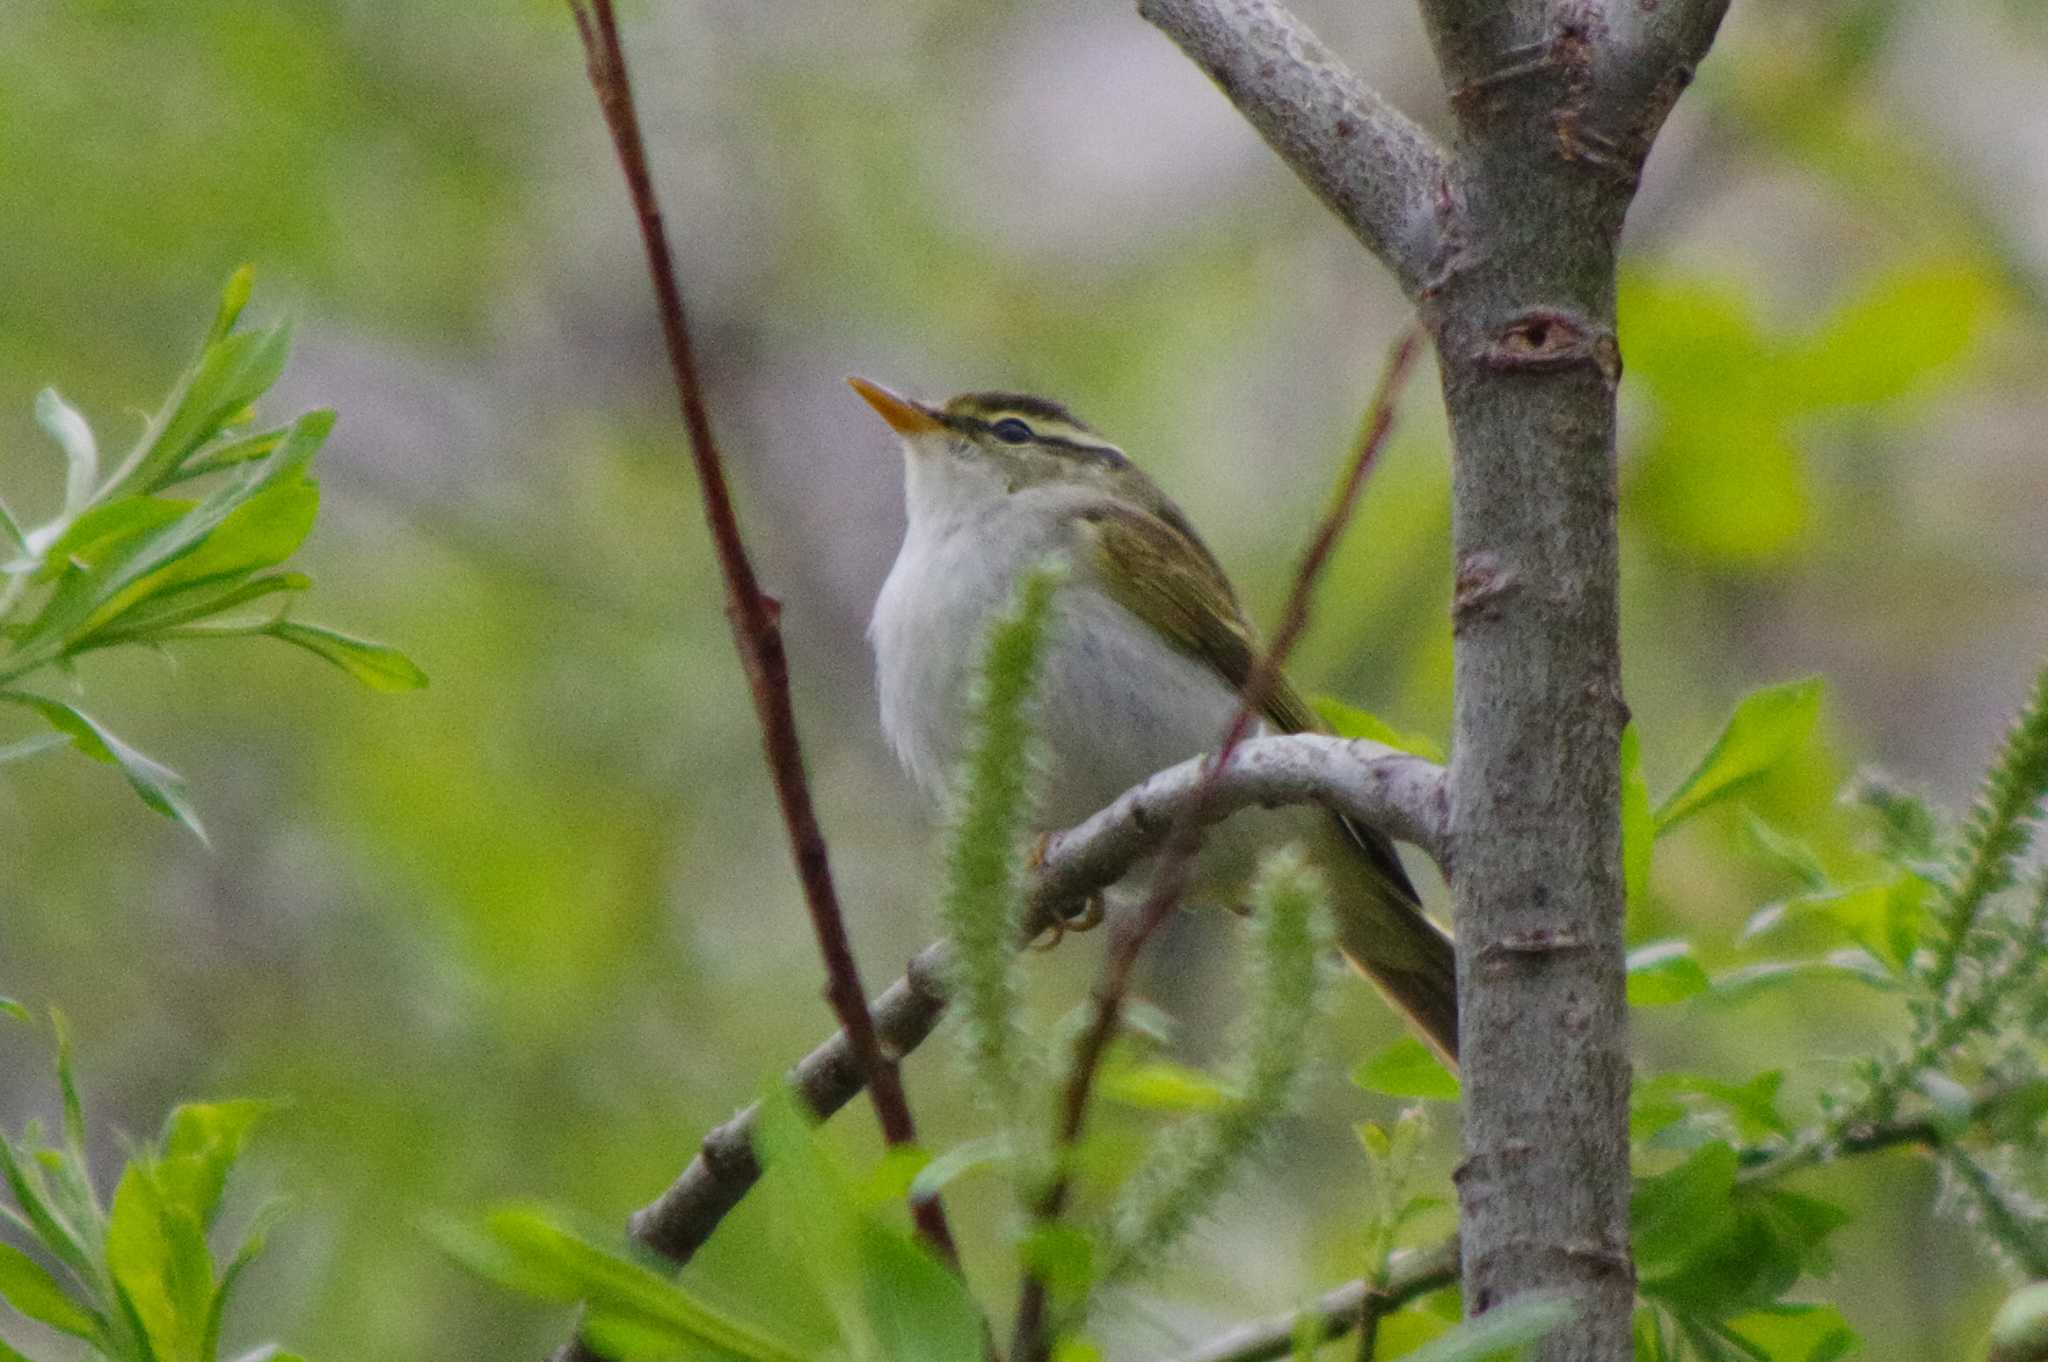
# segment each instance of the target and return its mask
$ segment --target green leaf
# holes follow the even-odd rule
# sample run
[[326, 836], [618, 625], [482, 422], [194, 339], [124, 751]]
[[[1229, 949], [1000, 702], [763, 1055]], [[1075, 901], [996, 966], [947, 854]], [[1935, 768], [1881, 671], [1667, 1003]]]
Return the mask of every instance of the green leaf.
[[1204, 1071], [1166, 1060], [1156, 1060], [1113, 1066], [1103, 1074], [1096, 1088], [1104, 1098], [1138, 1109], [1179, 1112], [1214, 1111], [1230, 1105], [1238, 1096], [1231, 1087]]
[[15, 999], [10, 997], [0, 996], [0, 1013], [24, 1022], [32, 1023], [32, 1016], [26, 1007]]
[[1645, 1272], [1640, 1288], [1644, 1294], [1670, 1303], [1683, 1318], [1712, 1319], [1772, 1305], [1806, 1272], [1823, 1273], [1831, 1267], [1824, 1241], [1848, 1219], [1845, 1213], [1829, 1203], [1773, 1189], [1747, 1188], [1698, 1208], [1697, 1215], [1712, 1215], [1711, 1234], [1690, 1234], [1682, 1263]]
[[1711, 567], [1753, 571], [1782, 563], [1802, 546], [1814, 518], [1814, 491], [1804, 455], [1789, 437], [1780, 412], [1771, 406], [1745, 405], [1732, 397], [1726, 405], [1672, 412], [1637, 459], [1627, 487], [1631, 504], [1662, 545]]
[[[200, 578], [170, 572], [177, 560], [196, 552], [233, 516], [273, 489], [305, 486], [304, 471], [331, 430], [334, 418], [330, 412], [310, 412], [294, 422], [282, 446], [231, 484], [223, 486], [181, 516], [111, 554], [99, 571], [67, 571], [57, 589], [17, 641], [16, 668], [23, 653], [39, 654], [46, 661], [56, 647], [76, 641], [81, 632], [100, 627], [147, 595]], [[304, 513], [303, 494], [270, 502], [252, 525], [246, 515], [234, 536], [269, 541], [277, 529], [268, 519], [275, 515], [289, 523], [290, 512]]]
[[586, 1310], [579, 1326], [580, 1337], [601, 1356], [616, 1362], [728, 1362], [736, 1355], [682, 1338], [672, 1326], [601, 1310]]
[[1025, 1270], [1041, 1279], [1056, 1302], [1078, 1302], [1084, 1299], [1095, 1281], [1097, 1269], [1094, 1240], [1079, 1228], [1064, 1223], [1050, 1223], [1036, 1226], [1017, 1244], [1020, 1263]]
[[766, 1362], [800, 1362], [802, 1354], [754, 1325], [729, 1316], [648, 1267], [593, 1245], [557, 1225], [547, 1212], [530, 1206], [511, 1206], [490, 1213], [480, 1229], [445, 1221], [429, 1225], [430, 1232], [452, 1256], [480, 1275], [518, 1293], [564, 1303], [584, 1301], [594, 1320], [613, 1322], [642, 1336], [664, 1336], [671, 1353], [706, 1347], [734, 1356]]
[[1781, 831], [1752, 811], [1745, 821], [1745, 831], [1758, 850], [1781, 869], [1796, 878], [1807, 890], [1819, 890], [1828, 886], [1829, 877], [1817, 854], [1810, 845]]
[[885, 1147], [879, 1159], [870, 1169], [857, 1194], [864, 1203], [870, 1206], [901, 1203], [907, 1199], [916, 1180], [933, 1161], [932, 1155], [920, 1145], [907, 1144]]
[[132, 551], [156, 530], [188, 513], [197, 503], [169, 498], [130, 496], [104, 502], [79, 515], [45, 551], [45, 560], [36, 580], [54, 580], [68, 569], [100, 567], [117, 560], [124, 552]]
[[1739, 703], [1719, 737], [1687, 778], [1671, 794], [1653, 816], [1659, 835], [1686, 818], [1740, 790], [1809, 740], [1815, 725], [1825, 684], [1817, 677], [1760, 689]]
[[[217, 582], [202, 582], [158, 593], [125, 612], [115, 626], [97, 632], [87, 646], [98, 647], [205, 635], [214, 632], [199, 623], [272, 595], [305, 591], [312, 585], [310, 578], [292, 571], [264, 575], [222, 590]], [[221, 628], [221, 636], [240, 636], [265, 630], [268, 626], [235, 627], [231, 635]]]
[[0, 530], [11, 543], [14, 551], [24, 555], [31, 554], [28, 535], [23, 529], [18, 518], [4, 500], [0, 498]]
[[68, 736], [79, 750], [94, 760], [117, 766], [146, 805], [183, 824], [205, 843], [207, 835], [185, 796], [185, 783], [180, 776], [127, 745], [83, 712], [62, 702], [24, 692], [0, 691], [0, 700], [36, 709], [54, 728]]
[[1426, 734], [1398, 731], [1374, 714], [1331, 697], [1320, 695], [1312, 698], [1312, 706], [1332, 733], [1344, 738], [1369, 740], [1441, 764], [1445, 761], [1444, 749]]
[[289, 433], [288, 428], [280, 427], [264, 431], [227, 438], [205, 446], [164, 482], [168, 485], [204, 476], [267, 457], [278, 448]]
[[984, 1320], [958, 1277], [899, 1229], [871, 1219], [861, 1225], [857, 1239], [866, 1308], [879, 1349], [878, 1357], [892, 1362], [953, 1362], [980, 1357], [984, 1334]]
[[269, 1230], [283, 1214], [283, 1202], [272, 1201], [259, 1208], [243, 1233], [240, 1244], [222, 1272], [207, 1309], [201, 1356], [207, 1359], [217, 1358], [225, 1314], [239, 1280], [248, 1267], [264, 1250]]
[[92, 1339], [101, 1324], [99, 1318], [70, 1297], [56, 1279], [26, 1254], [11, 1245], [0, 1241], [0, 1297], [23, 1316], [82, 1338]]
[[853, 1180], [822, 1145], [785, 1086], [777, 1082], [764, 1094], [755, 1142], [770, 1193], [784, 1212], [778, 1219], [793, 1237], [792, 1246], [838, 1318], [845, 1340], [855, 1357], [893, 1362], [947, 1362], [981, 1355], [984, 1321], [959, 1279], [875, 1208], [861, 1205], [853, 1190]]
[[115, 1279], [112, 1284], [113, 1293], [128, 1338], [132, 1343], [136, 1354], [134, 1362], [167, 1362], [153, 1345], [146, 1322], [132, 1295], [122, 1283]]
[[[1436, 1311], [1410, 1306], [1384, 1315], [1380, 1321], [1375, 1358], [1383, 1357], [1405, 1359], [1411, 1357], [1416, 1349], [1448, 1333], [1457, 1326], [1457, 1320], [1446, 1320]], [[1326, 1337], [1320, 1318], [1312, 1311], [1304, 1311], [1301, 1317], [1314, 1331], [1308, 1337], [1315, 1344], [1299, 1354], [1305, 1362], [1314, 1362]]]
[[94, 1271], [92, 1259], [83, 1236], [53, 1200], [39, 1168], [0, 1132], [0, 1169], [17, 1204], [29, 1222], [39, 1243], [73, 1270], [89, 1275]]
[[1680, 1072], [1661, 1074], [1636, 1084], [1632, 1097], [1640, 1104], [1650, 1105], [1672, 1096], [1702, 1096], [1726, 1110], [1735, 1118], [1737, 1135], [1748, 1141], [1774, 1136], [1788, 1136], [1793, 1132], [1790, 1123], [1777, 1111], [1776, 1102], [1785, 1077], [1783, 1070], [1772, 1070], [1756, 1075], [1744, 1083], [1732, 1083], [1697, 1074]]
[[203, 347], [209, 347], [226, 337], [232, 330], [252, 294], [254, 269], [252, 265], [244, 264], [236, 269], [224, 287], [215, 317], [205, 338]]
[[231, 508], [212, 530], [162, 566], [131, 581], [110, 596], [89, 615], [76, 633], [80, 638], [122, 621], [124, 614], [155, 597], [184, 588], [211, 582], [230, 583], [260, 569], [277, 565], [295, 552], [311, 529], [318, 510], [319, 492], [311, 482], [292, 480], [265, 487]]
[[1822, 959], [1794, 961], [1761, 961], [1724, 973], [1713, 980], [1710, 997], [1716, 1003], [1741, 1003], [1781, 985], [1821, 980], [1847, 981], [1890, 991], [1900, 988], [1899, 981], [1866, 952], [1859, 950], [1834, 951]]
[[1650, 943], [1630, 951], [1627, 957], [1627, 1002], [1632, 1007], [1664, 1006], [1683, 1001], [1708, 990], [1709, 978], [1694, 956], [1691, 942], [1674, 939]]
[[35, 406], [36, 420], [59, 445], [67, 459], [65, 514], [75, 516], [89, 504], [97, 486], [99, 459], [97, 444], [87, 420], [52, 388], [45, 388], [38, 395]]
[[1895, 972], [1902, 974], [1930, 920], [1928, 884], [1916, 875], [1899, 873], [1892, 879], [1797, 896], [1757, 911], [1745, 925], [1741, 940], [1794, 937], [1803, 926], [1816, 944], [1832, 945], [1844, 935]]
[[1352, 1072], [1352, 1082], [1363, 1089], [1395, 1097], [1456, 1101], [1459, 1095], [1459, 1081], [1421, 1041], [1413, 1037], [1404, 1037], [1363, 1062]]
[[54, 748], [68, 745], [70, 740], [62, 734], [45, 732], [34, 734], [16, 742], [0, 746], [0, 766], [31, 757]]
[[[143, 1334], [157, 1356], [166, 1359], [188, 1357], [188, 1333], [194, 1340], [204, 1331], [204, 1300], [197, 1314], [188, 1317], [183, 1309], [192, 1278], [190, 1235], [181, 1232], [177, 1216], [164, 1206], [145, 1162], [130, 1162], [116, 1188], [109, 1219], [105, 1250], [107, 1270], [133, 1310]], [[204, 1275], [210, 1296], [210, 1264]], [[203, 1239], [197, 1249], [204, 1255]]]
[[65, 1141], [73, 1160], [82, 1165], [84, 1161], [85, 1125], [81, 1101], [76, 1084], [73, 1047], [70, 1026], [66, 1014], [52, 1007], [51, 1020], [57, 1043], [57, 1071], [62, 1104]]
[[427, 676], [397, 648], [357, 638], [321, 626], [279, 621], [264, 630], [270, 635], [307, 650], [337, 666], [371, 689], [382, 692], [400, 692], [418, 689], [428, 685]]
[[1784, 359], [1784, 388], [1809, 408], [1880, 403], [1908, 395], [1971, 348], [1993, 310], [1998, 295], [1994, 281], [1968, 263], [1940, 262], [1890, 274], [1861, 296], [1835, 311], [1820, 329]]
[[280, 377], [292, 346], [289, 326], [282, 326], [223, 336], [208, 343], [197, 365], [174, 393], [170, 408], [158, 417], [155, 433], [123, 481], [143, 491], [154, 490], [174, 478], [186, 457], [236, 419]]
[[1918, 862], [1933, 862], [1940, 856], [1944, 833], [1943, 821], [1921, 794], [1875, 770], [1864, 770], [1852, 783], [1846, 797], [1875, 815], [1879, 826], [1881, 855], [1898, 864], [1909, 865]]
[[211, 1104], [184, 1104], [174, 1110], [166, 1122], [156, 1179], [165, 1202], [186, 1208], [203, 1225], [210, 1227], [215, 1219], [229, 1173], [255, 1123], [277, 1108], [275, 1103], [252, 1099], [241, 1099]]
[[1834, 1306], [1787, 1302], [1752, 1311], [1726, 1321], [1724, 1328], [1775, 1362], [1835, 1362], [1861, 1348], [1861, 1340]]
[[911, 1200], [927, 1200], [938, 1195], [951, 1183], [972, 1172], [1005, 1164], [1015, 1158], [1011, 1140], [1006, 1134], [995, 1134], [964, 1142], [932, 1158], [912, 1179], [906, 1194]]
[[1632, 1235], [1639, 1267], [1647, 1273], [1664, 1266], [1677, 1263], [1726, 1230], [1733, 1216], [1732, 1201], [1738, 1162], [1734, 1149], [1725, 1141], [1713, 1141], [1699, 1147], [1686, 1161], [1664, 1173], [1637, 1179], [1631, 1202]]
[[1624, 726], [1620, 747], [1621, 830], [1626, 903], [1633, 913], [1642, 902], [1647, 889], [1657, 828], [1652, 818], [1649, 793], [1641, 762], [1639, 733], [1634, 724]]
[[1403, 1362], [1488, 1362], [1504, 1354], [1519, 1355], [1520, 1350], [1538, 1341], [1574, 1317], [1577, 1307], [1569, 1298], [1531, 1292], [1506, 1301], [1407, 1354]]

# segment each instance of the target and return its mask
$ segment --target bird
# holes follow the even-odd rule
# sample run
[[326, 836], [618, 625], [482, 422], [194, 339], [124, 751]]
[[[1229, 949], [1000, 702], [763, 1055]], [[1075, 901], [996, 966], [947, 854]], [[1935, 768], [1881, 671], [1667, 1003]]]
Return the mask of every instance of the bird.
[[[1056, 400], [1014, 392], [971, 392], [930, 404], [857, 376], [847, 381], [896, 433], [903, 453], [906, 527], [900, 550], [878, 596], [868, 633], [875, 653], [882, 729], [915, 786], [941, 804], [967, 751], [970, 691], [990, 623], [1011, 604], [1019, 578], [1055, 555], [1067, 561], [1039, 683], [1038, 734], [1045, 761], [1036, 820], [1048, 832], [1078, 823], [1154, 773], [1215, 749], [1235, 714], [1261, 646], [1226, 573], [1185, 515], [1122, 450]], [[1390, 841], [1376, 830], [1320, 809], [1304, 806], [1237, 814], [1210, 836], [1201, 857], [1199, 883], [1239, 885], [1259, 851], [1291, 840], [1303, 843], [1331, 883], [1338, 947], [1444, 1058], [1455, 1065], [1458, 1044], [1454, 946], [1451, 935], [1427, 914]], [[1284, 733], [1324, 731], [1316, 712], [1282, 676], [1263, 698], [1262, 731]]]

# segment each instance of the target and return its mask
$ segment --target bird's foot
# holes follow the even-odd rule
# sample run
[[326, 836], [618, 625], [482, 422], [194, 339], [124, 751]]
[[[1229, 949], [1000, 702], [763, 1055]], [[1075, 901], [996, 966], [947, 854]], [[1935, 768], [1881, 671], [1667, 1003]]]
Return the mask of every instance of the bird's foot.
[[1043, 952], [1056, 948], [1070, 932], [1077, 934], [1089, 931], [1100, 925], [1106, 917], [1104, 894], [1096, 893], [1088, 896], [1074, 914], [1055, 920], [1033, 943], [1033, 949]]

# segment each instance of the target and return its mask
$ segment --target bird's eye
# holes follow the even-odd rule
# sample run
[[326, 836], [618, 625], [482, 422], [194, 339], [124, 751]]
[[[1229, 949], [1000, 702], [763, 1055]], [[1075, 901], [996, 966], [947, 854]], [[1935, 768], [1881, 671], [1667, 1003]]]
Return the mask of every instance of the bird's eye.
[[1023, 444], [1033, 440], [1033, 432], [1030, 426], [1022, 420], [1014, 417], [1009, 417], [995, 422], [991, 427], [992, 433], [1003, 442], [1011, 444]]

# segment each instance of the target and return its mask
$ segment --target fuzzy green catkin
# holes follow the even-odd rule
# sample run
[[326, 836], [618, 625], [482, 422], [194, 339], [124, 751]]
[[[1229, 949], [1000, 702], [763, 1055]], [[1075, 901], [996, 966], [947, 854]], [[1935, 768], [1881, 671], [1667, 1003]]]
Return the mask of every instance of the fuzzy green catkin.
[[1995, 918], [2000, 928], [1995, 936], [1988, 927], [1978, 933], [1991, 939], [1973, 959], [1969, 970], [1960, 973], [1929, 1022], [1922, 1041], [1913, 1054], [1914, 1072], [1974, 1033], [1992, 1031], [2000, 1025], [2009, 1002], [2025, 1000], [2043, 962], [2048, 946], [2048, 874], [2043, 874], [2035, 885], [2035, 895], [2027, 910]]
[[1950, 1146], [1942, 1151], [1940, 1162], [1945, 1199], [1973, 1225], [2006, 1266], [2022, 1279], [2048, 1279], [2048, 1211], [2013, 1185], [2012, 1179], [1960, 1147]]
[[1033, 717], [1041, 667], [1052, 622], [1052, 602], [1066, 569], [1051, 560], [1023, 576], [1010, 608], [994, 620], [973, 694], [970, 751], [962, 771], [951, 819], [940, 914], [956, 948], [953, 980], [969, 1066], [980, 1087], [1006, 1111], [1014, 1112], [1021, 1096], [1016, 945], [1022, 927], [1026, 832], [1033, 810], [1033, 789], [1039, 764]]
[[2044, 667], [2024, 708], [2015, 719], [1961, 838], [1937, 911], [1945, 934], [1926, 976], [1929, 990], [1937, 995], [1952, 979], [1967, 939], [1985, 900], [2012, 884], [2013, 866], [2031, 841], [2030, 821], [2048, 790], [2048, 667]]
[[1125, 1188], [1112, 1215], [1104, 1280], [1126, 1276], [1165, 1254], [1208, 1210], [1289, 1108], [1304, 1065], [1307, 1035], [1320, 1002], [1331, 935], [1329, 893], [1326, 882], [1297, 846], [1288, 846], [1264, 858], [1252, 890], [1254, 954], [1251, 1004], [1240, 1055], [1234, 1067], [1240, 1094], [1228, 1107], [1188, 1120], [1168, 1131], [1136, 1177]]

